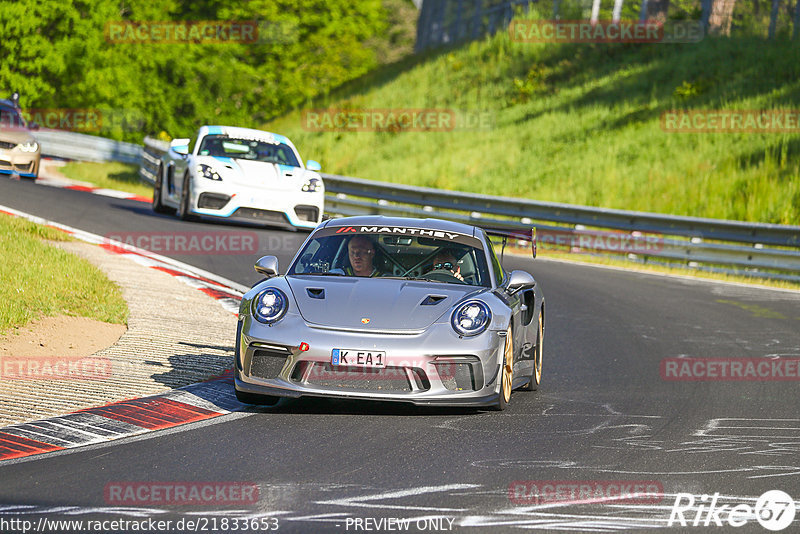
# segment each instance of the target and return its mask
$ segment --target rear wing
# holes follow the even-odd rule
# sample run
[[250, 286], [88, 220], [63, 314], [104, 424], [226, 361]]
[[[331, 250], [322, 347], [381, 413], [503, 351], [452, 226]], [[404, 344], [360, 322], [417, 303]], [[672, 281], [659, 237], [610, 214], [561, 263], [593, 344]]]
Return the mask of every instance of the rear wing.
[[532, 227], [530, 230], [522, 229], [502, 229], [483, 227], [484, 231], [491, 237], [498, 237], [502, 238], [501, 260], [506, 246], [510, 241], [515, 247], [526, 248], [530, 248], [533, 259], [537, 255], [536, 228]]

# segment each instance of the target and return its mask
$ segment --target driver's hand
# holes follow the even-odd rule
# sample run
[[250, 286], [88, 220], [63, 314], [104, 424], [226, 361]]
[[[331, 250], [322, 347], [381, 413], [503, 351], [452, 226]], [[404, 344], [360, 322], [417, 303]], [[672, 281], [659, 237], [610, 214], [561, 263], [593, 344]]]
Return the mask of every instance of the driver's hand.
[[453, 276], [460, 280], [460, 281], [464, 281], [464, 279], [462, 275], [460, 273], [460, 267], [459, 267], [454, 271], [453, 272]]

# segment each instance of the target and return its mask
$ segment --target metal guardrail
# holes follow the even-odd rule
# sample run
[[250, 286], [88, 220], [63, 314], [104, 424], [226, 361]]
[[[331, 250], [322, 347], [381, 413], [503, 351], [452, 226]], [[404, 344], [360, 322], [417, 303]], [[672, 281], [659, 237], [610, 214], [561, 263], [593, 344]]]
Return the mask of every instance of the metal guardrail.
[[142, 147], [138, 145], [85, 134], [56, 130], [42, 130], [32, 132], [42, 147], [42, 155], [47, 156], [86, 161], [118, 161], [131, 164], [140, 164], [141, 159]]
[[[717, 272], [800, 281], [800, 226], [754, 223], [599, 208], [467, 193], [395, 184], [322, 173], [326, 190], [326, 212], [345, 216], [375, 214], [417, 217], [432, 217], [507, 230], [524, 230], [536, 225], [538, 246], [573, 252], [616, 254], [634, 261], [653, 263], [668, 261], [679, 261], [692, 267]], [[154, 182], [160, 157], [168, 148], [168, 143], [146, 138], [141, 160], [140, 176], [150, 183]], [[765, 245], [785, 247], [791, 248], [766, 248]]]

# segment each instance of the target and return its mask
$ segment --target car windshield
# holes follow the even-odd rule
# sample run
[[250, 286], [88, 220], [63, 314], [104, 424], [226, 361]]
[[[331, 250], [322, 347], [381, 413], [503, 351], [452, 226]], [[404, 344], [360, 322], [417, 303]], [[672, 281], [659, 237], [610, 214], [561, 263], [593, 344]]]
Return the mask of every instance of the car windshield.
[[321, 229], [306, 244], [289, 270], [288, 275], [345, 276], [359, 276], [421, 280], [433, 282], [492, 287], [485, 254], [480, 240], [469, 235], [430, 229], [395, 227], [359, 227], [335, 226]]
[[0, 106], [0, 128], [26, 128], [27, 125], [25, 121], [18, 112], [18, 111], [12, 108], [4, 106]]
[[197, 155], [231, 158], [265, 162], [291, 166], [300, 167], [293, 150], [285, 143], [274, 143], [259, 139], [253, 139], [235, 138], [223, 135], [207, 135], [203, 139]]

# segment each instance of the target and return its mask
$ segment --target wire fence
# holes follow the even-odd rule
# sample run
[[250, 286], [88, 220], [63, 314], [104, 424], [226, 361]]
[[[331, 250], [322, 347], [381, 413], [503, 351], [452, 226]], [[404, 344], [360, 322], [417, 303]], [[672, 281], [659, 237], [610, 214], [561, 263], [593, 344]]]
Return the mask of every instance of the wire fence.
[[800, 0], [504, 0], [424, 0], [418, 20], [415, 50], [419, 51], [461, 43], [506, 30], [513, 18], [534, 8], [541, 14], [555, 19], [599, 21], [604, 20], [617, 22], [621, 20], [696, 21], [701, 24], [705, 34], [718, 35], [760, 35], [770, 38], [789, 38], [797, 40], [800, 33]]

